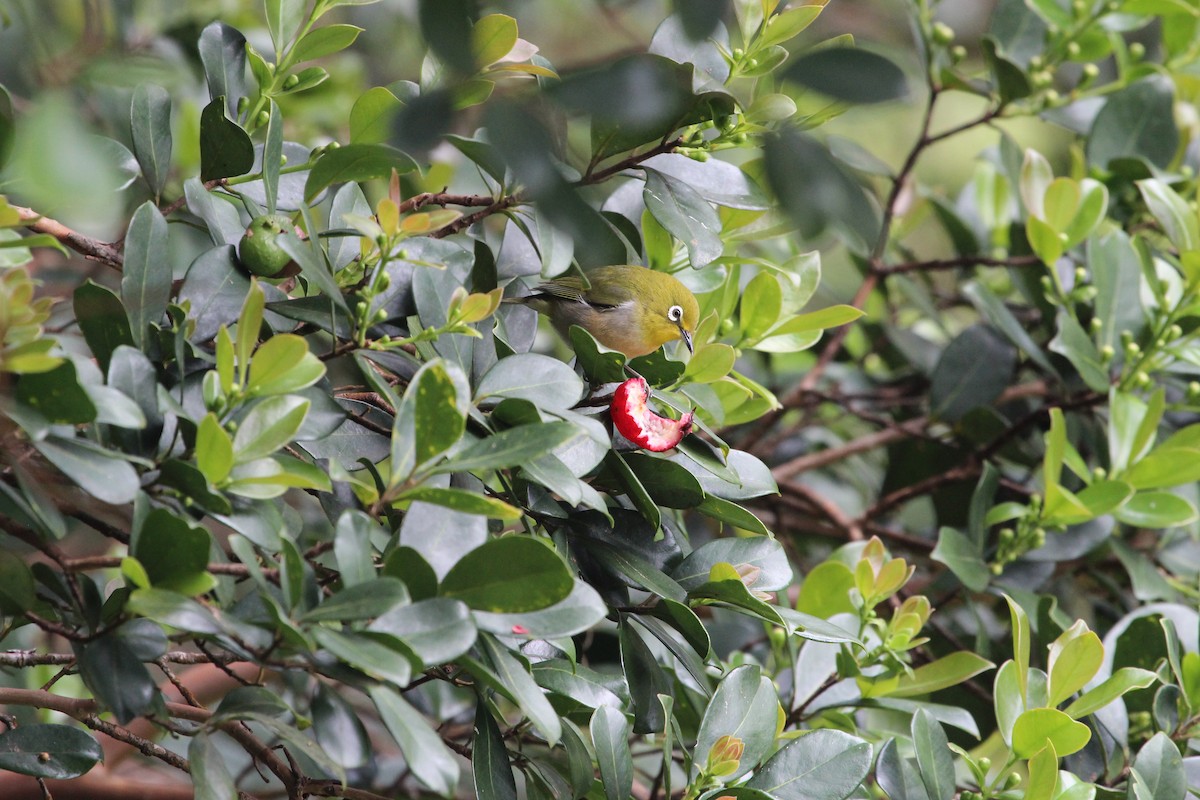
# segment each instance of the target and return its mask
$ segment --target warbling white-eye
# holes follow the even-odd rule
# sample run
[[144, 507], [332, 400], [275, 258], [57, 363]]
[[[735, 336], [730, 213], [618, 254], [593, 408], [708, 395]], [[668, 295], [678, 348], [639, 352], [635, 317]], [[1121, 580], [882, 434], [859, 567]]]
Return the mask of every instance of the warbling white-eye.
[[506, 301], [525, 304], [548, 316], [565, 338], [571, 325], [577, 325], [586, 330], [600, 343], [631, 358], [651, 353], [667, 342], [682, 338], [690, 352], [699, 314], [698, 304], [693, 294], [672, 275], [640, 266], [617, 265], [597, 268], [587, 271], [588, 288], [579, 277], [565, 276], [539, 284], [531, 295]]

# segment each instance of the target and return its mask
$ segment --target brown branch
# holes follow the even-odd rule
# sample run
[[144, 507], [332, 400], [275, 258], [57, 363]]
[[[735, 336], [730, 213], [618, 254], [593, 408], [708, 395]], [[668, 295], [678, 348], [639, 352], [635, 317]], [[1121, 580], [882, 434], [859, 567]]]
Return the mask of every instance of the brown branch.
[[1041, 261], [1038, 257], [1030, 255], [1007, 258], [995, 258], [983, 256], [964, 256], [956, 258], [908, 262], [895, 265], [877, 267], [876, 273], [885, 276], [915, 272], [925, 272], [945, 270], [974, 266], [1015, 267], [1026, 267], [1040, 265]]
[[800, 473], [828, 465], [857, 454], [865, 452], [918, 435], [924, 430], [928, 423], [927, 417], [920, 417], [899, 424], [899, 425], [857, 438], [837, 447], [803, 455], [790, 460], [773, 468], [772, 475], [777, 482], [786, 480]]
[[34, 231], [50, 235], [66, 246], [90, 259], [104, 263], [118, 270], [122, 269], [123, 259], [121, 247], [117, 244], [103, 242], [80, 233], [53, 219], [44, 216], [29, 208], [14, 206], [24, 226]]
[[865, 538], [861, 526], [844, 513], [834, 504], [819, 494], [803, 484], [792, 481], [785, 481], [780, 484], [780, 489], [799, 497], [816, 509], [838, 527], [846, 531], [847, 537], [853, 541], [860, 541]]
[[444, 192], [435, 193], [425, 192], [413, 196], [399, 204], [399, 212], [405, 213], [417, 210], [428, 205], [437, 205], [444, 208], [448, 205], [454, 205], [468, 207], [482, 207], [489, 206], [496, 202], [496, 198], [489, 195], [471, 195], [451, 194]]
[[[41, 653], [34, 651], [12, 651], [0, 652], [0, 667], [23, 668], [45, 665], [69, 665], [76, 663], [76, 655], [69, 653]], [[231, 654], [209, 655], [183, 651], [172, 651], [164, 654], [157, 659], [169, 663], [184, 665], [195, 665], [219, 662], [226, 664], [245, 662], [244, 658]]]

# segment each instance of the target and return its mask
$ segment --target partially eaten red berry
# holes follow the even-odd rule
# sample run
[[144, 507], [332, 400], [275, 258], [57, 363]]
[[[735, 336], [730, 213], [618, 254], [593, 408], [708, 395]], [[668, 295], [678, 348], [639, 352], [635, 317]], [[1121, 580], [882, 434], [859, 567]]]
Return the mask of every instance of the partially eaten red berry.
[[655, 414], [648, 406], [650, 394], [647, 381], [639, 376], [625, 381], [616, 389], [610, 408], [612, 419], [618, 432], [639, 447], [654, 452], [662, 452], [672, 449], [691, 431], [694, 413], [689, 411], [683, 414], [678, 421]]

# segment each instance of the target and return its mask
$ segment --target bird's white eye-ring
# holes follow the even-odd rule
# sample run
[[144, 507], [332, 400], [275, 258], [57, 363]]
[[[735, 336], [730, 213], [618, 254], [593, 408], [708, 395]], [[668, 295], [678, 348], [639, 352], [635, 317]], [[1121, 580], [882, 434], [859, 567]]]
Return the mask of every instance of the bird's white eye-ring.
[[672, 305], [668, 310], [667, 315], [669, 320], [673, 322], [678, 322], [682, 319], [683, 313], [683, 309], [678, 305]]

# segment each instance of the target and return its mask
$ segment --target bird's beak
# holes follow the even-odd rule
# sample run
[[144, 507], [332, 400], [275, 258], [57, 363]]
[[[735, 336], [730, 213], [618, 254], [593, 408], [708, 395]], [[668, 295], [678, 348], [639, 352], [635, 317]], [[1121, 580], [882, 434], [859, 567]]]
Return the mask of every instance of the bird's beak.
[[694, 353], [692, 334], [681, 326], [679, 327], [680, 335], [685, 345], [690, 353]]

